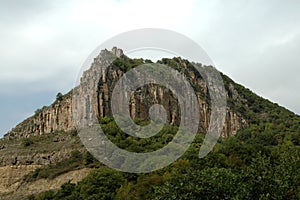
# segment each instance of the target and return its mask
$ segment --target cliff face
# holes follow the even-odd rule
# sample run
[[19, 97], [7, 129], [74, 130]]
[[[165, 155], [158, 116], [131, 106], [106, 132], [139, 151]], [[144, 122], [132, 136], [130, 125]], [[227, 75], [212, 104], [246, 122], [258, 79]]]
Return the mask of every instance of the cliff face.
[[[61, 99], [56, 101], [50, 106], [43, 109], [38, 113], [22, 122], [3, 137], [6, 138], [18, 138], [27, 137], [30, 135], [38, 135], [50, 133], [61, 130], [68, 131], [74, 130], [77, 123], [73, 117], [73, 109], [76, 109], [75, 115], [77, 120], [83, 120], [87, 126], [90, 119], [97, 117], [111, 116], [110, 105], [111, 95], [114, 87], [117, 82], [123, 75], [126, 71], [120, 64], [116, 63], [111, 64], [105, 71], [103, 66], [109, 64], [108, 60], [115, 56], [119, 58], [122, 62], [126, 62], [127, 57], [124, 58], [122, 50], [113, 47], [112, 53], [104, 49], [99, 56], [95, 58], [90, 68], [84, 72], [80, 85], [73, 90], [76, 97], [75, 101], [73, 98], [73, 92], [70, 92]], [[148, 112], [152, 104], [159, 104], [163, 105], [167, 113], [167, 122], [176, 125], [180, 124], [180, 110], [176, 98], [169, 89], [158, 85], [149, 85], [139, 89], [130, 95], [130, 103], [129, 110], [132, 118], [149, 119]], [[187, 64], [187, 61], [176, 59], [177, 65], [180, 66], [177, 70], [185, 74], [194, 88], [198, 99], [200, 111], [200, 125], [199, 130], [204, 133], [207, 129], [209, 122], [210, 111], [208, 93], [205, 82], [196, 71], [190, 69]], [[227, 108], [226, 119], [223, 131], [223, 136], [225, 137], [233, 134], [247, 124], [243, 116], [228, 106]], [[230, 86], [227, 92], [233, 95], [234, 100], [239, 103], [243, 103], [243, 99], [239, 95], [233, 86]], [[103, 73], [100, 78], [100, 71]], [[87, 91], [95, 91], [90, 93]]]
[[61, 100], [57, 100], [51, 105], [40, 110], [33, 116], [27, 119], [19, 124], [3, 137], [6, 138], [18, 138], [27, 137], [30, 135], [40, 135], [46, 133], [50, 133], [58, 131], [70, 131], [74, 129], [74, 126], [72, 114], [72, 93], [64, 96]]
[[[133, 93], [129, 94], [130, 98], [129, 110], [131, 118], [149, 119], [148, 111], [153, 104], [160, 104], [165, 108], [167, 115], [167, 122], [172, 125], [180, 125], [180, 108], [176, 96], [168, 88], [158, 85], [150, 84], [141, 88], [140, 88]], [[177, 70], [189, 77], [189, 81], [194, 88], [199, 104], [200, 118], [199, 131], [204, 134], [208, 129], [210, 117], [209, 96], [205, 82], [197, 72], [190, 69], [184, 61], [178, 59], [179, 64], [181, 67]], [[97, 112], [100, 117], [111, 116], [110, 101], [111, 103], [111, 94], [117, 82], [124, 74], [127, 70], [122, 70], [118, 66], [112, 65], [105, 71], [100, 79], [98, 86], [98, 89], [94, 88], [95, 92], [97, 90], [98, 105]], [[226, 120], [223, 129], [222, 137], [226, 137], [230, 135], [234, 135], [238, 130], [247, 125], [247, 123], [241, 114], [234, 112], [232, 108], [227, 107]], [[242, 102], [243, 100], [238, 94], [232, 85], [229, 92], [234, 95], [235, 101]], [[120, 95], [118, 100], [122, 101], [122, 95]]]

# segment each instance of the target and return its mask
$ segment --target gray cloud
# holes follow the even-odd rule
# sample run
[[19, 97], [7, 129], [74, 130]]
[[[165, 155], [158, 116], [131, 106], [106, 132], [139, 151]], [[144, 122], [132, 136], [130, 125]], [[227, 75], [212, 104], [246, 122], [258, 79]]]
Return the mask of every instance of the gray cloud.
[[[207, 1], [158, 1], [154, 0], [149, 3], [136, 0], [126, 1], [41, 1], [35, 0], [23, 1], [12, 0], [14, 1], [0, 1], [0, 103], [7, 106], [0, 107], [0, 133], [6, 131], [18, 122], [26, 117], [37, 108], [50, 103], [58, 91], [67, 92], [74, 84], [81, 65], [90, 52], [105, 40], [121, 32], [136, 28], [153, 27], [170, 29], [184, 34], [190, 37], [203, 47], [219, 69], [235, 80], [263, 96], [279, 103], [300, 114], [300, 97], [298, 93], [300, 82], [298, 77], [300, 61], [298, 57], [300, 50], [300, 1], [289, 0], [285, 1], [276, 0], [272, 1], [221, 0]], [[14, 99], [23, 99], [28, 103], [25, 105]], [[165, 9], [169, 5], [171, 9]]]
[[210, 10], [213, 14], [209, 13], [207, 17], [209, 20], [209, 29], [203, 28], [197, 39], [202, 42], [208, 53], [216, 63], [217, 67], [238, 82], [253, 90], [257, 93], [276, 102], [287, 107], [295, 112], [300, 113], [299, 93], [298, 93], [300, 80], [298, 77], [300, 61], [298, 55], [300, 48], [300, 15], [299, 11], [300, 5], [300, 1], [275, 1], [219, 1], [212, 3]]

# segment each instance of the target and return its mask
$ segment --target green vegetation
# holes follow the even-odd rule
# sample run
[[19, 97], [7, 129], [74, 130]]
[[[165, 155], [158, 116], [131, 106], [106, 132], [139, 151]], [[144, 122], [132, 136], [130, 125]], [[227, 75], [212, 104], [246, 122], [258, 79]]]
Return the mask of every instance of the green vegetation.
[[56, 96], [56, 100], [59, 101], [61, 101], [63, 99], [63, 95], [60, 91]]
[[121, 187], [121, 185], [125, 183], [125, 177], [121, 172], [117, 172], [108, 168], [104, 167], [97, 170], [93, 171], [85, 178], [81, 182], [76, 185], [69, 182], [62, 185], [60, 190], [55, 192], [56, 191], [47, 191], [35, 196], [32, 195], [27, 198], [32, 200], [36, 199], [38, 200], [47, 199], [61, 200], [64, 199], [93, 199], [97, 200], [106, 199], [115, 199], [116, 195], [116, 190]]
[[42, 112], [42, 109], [39, 109], [35, 110], [34, 114], [36, 115]]
[[[120, 57], [122, 58], [117, 58], [113, 61], [112, 66], [117, 67], [121, 70], [125, 72], [126, 72], [135, 67], [141, 65], [145, 63], [143, 59], [139, 58], [141, 59], [134, 58], [136, 59], [131, 59], [128, 57], [124, 55], [122, 56]], [[149, 60], [147, 60], [147, 63], [149, 63]]]
[[[178, 127], [170, 126], [171, 125], [164, 126], [164, 127], [159, 133], [152, 137], [143, 139], [130, 136], [129, 136], [125, 133], [121, 131], [113, 119], [108, 117], [104, 117], [104, 118], [100, 120], [102, 130], [112, 142], [121, 148], [129, 151], [141, 153], [139, 152], [149, 152], [154, 151], [161, 148], [171, 141], [172, 140], [174, 135], [177, 133]], [[148, 124], [147, 120], [142, 122], [138, 119], [136, 119], [137, 124], [144, 125]]]
[[23, 147], [27, 147], [33, 144], [33, 141], [29, 138], [26, 138], [22, 139], [22, 145]]
[[[300, 161], [300, 147], [293, 143], [291, 135], [287, 134], [282, 139], [282, 132], [273, 128], [274, 135], [272, 132], [268, 133], [268, 129], [254, 125], [240, 131], [236, 136], [230, 137], [226, 139], [220, 139], [212, 152], [202, 159], [198, 159], [198, 152], [203, 140], [204, 135], [198, 134], [196, 139], [184, 156], [168, 167], [148, 174], [133, 174], [123, 173], [104, 167], [97, 169], [87, 177], [77, 184], [73, 184], [68, 182], [62, 186], [60, 190], [56, 191], [48, 191], [35, 196], [30, 196], [31, 199], [300, 199], [300, 175], [299, 171]], [[118, 139], [126, 136], [119, 136], [120, 131], [116, 126], [114, 121], [108, 117], [101, 120], [103, 128], [108, 132], [109, 137], [122, 147], [128, 150], [136, 150], [141, 151], [140, 146], [145, 144], [141, 140], [137, 140], [128, 139], [131, 137], [124, 138], [123, 143]], [[88, 163], [95, 163], [93, 157], [89, 154], [82, 155], [77, 152], [68, 160], [66, 165], [72, 165], [79, 162], [82, 166]], [[155, 149], [163, 144], [164, 139], [150, 138], [145, 148], [148, 150]], [[163, 136], [169, 132], [171, 137], [176, 130], [167, 129], [163, 131]], [[45, 168], [45, 174], [51, 174], [51, 168]], [[58, 170], [62, 164], [57, 164]], [[262, 129], [266, 132], [257, 132]]]

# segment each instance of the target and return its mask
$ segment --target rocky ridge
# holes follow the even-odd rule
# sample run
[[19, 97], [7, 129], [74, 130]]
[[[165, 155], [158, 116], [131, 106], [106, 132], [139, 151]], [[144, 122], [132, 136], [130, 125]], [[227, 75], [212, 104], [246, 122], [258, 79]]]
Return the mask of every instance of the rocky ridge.
[[[103, 66], [108, 64], [111, 57], [122, 59], [123, 55], [123, 51], [114, 47], [112, 51], [102, 50], [99, 56], [97, 56], [89, 69], [84, 72], [80, 85], [75, 89], [80, 100], [79, 102], [73, 102], [74, 89], [60, 99], [55, 101], [52, 105], [46, 107], [39, 112], [19, 124], [4, 136], [5, 139], [22, 138], [32, 135], [39, 135], [52, 133], [58, 131], [71, 131], [75, 129], [75, 123], [73, 119], [73, 106], [85, 107], [79, 110], [83, 113], [77, 113], [82, 121], [88, 118], [110, 116], [110, 100], [112, 91], [115, 84], [123, 75], [126, 71], [122, 70], [119, 66], [111, 65], [105, 70]], [[150, 106], [154, 103], [158, 103], [163, 105], [167, 112], [167, 116], [169, 124], [179, 124], [178, 116], [180, 111], [178, 107], [176, 99], [172, 93], [164, 87], [156, 85], [151, 85], [140, 89], [131, 95], [130, 108], [130, 114], [132, 118], [136, 118], [147, 119]], [[205, 81], [194, 71], [189, 69], [186, 62], [180, 59], [176, 59], [177, 64], [181, 66], [179, 70], [187, 75], [190, 82], [200, 88], [196, 92], [198, 99], [200, 111], [200, 126], [199, 130], [204, 133], [208, 127], [210, 114], [208, 98], [207, 97], [208, 93], [206, 87]], [[226, 119], [222, 134], [224, 137], [235, 134], [238, 130], [245, 126], [247, 122], [243, 116], [228, 106], [227, 107]], [[233, 94], [234, 100], [242, 102], [243, 100], [235, 89], [231, 84], [227, 93]], [[96, 91], [88, 95], [82, 91], [87, 90]], [[89, 115], [96, 115], [92, 116], [86, 117]], [[101, 78], [99, 75], [101, 71]], [[83, 96], [79, 95], [86, 94]]]

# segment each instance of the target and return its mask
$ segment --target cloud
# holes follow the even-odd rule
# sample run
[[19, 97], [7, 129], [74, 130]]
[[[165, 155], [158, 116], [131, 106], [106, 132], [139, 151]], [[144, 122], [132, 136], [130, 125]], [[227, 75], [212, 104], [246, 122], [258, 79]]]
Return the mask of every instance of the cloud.
[[213, 1], [207, 5], [199, 3], [199, 7], [207, 8], [211, 8], [203, 14], [209, 25], [201, 29], [196, 37], [198, 41], [201, 41], [204, 47], [215, 63], [217, 67], [238, 82], [248, 87], [260, 95], [287, 107], [295, 112], [300, 113], [299, 95], [298, 93], [300, 80], [298, 77], [300, 61], [298, 55], [300, 48], [300, 14], [298, 11], [300, 7], [300, 2], [293, 1], [283, 2], [275, 0], [271, 4], [267, 1], [240, 1]]
[[[300, 100], [298, 74], [300, 61], [298, 57], [300, 37], [300, 1], [287, 1], [275, 0], [271, 2], [258, 0], [248, 1], [244, 0], [184, 1], [171, 0], [161, 1], [157, 0], [149, 1], [132, 0], [108, 1], [104, 0], [66, 1], [13, 0], [0, 2], [0, 97], [5, 99], [6, 104], [10, 104], [11, 114], [22, 109], [19, 105], [14, 107], [15, 101], [8, 101], [6, 97], [13, 98], [17, 92], [20, 99], [38, 99], [47, 103], [46, 99], [51, 99], [59, 91], [67, 92], [74, 84], [81, 66], [90, 53], [105, 40], [122, 32], [134, 29], [151, 27], [169, 29], [179, 32], [193, 39], [204, 48], [220, 70], [239, 82], [265, 97], [284, 105], [300, 114], [299, 98]], [[12, 125], [28, 115], [23, 114], [15, 119], [11, 117]], [[34, 109], [32, 105], [19, 113], [32, 113]], [[0, 121], [0, 127], [4, 127], [7, 121]], [[0, 114], [0, 118], [3, 119], [6, 114]]]

